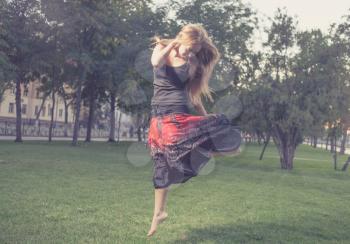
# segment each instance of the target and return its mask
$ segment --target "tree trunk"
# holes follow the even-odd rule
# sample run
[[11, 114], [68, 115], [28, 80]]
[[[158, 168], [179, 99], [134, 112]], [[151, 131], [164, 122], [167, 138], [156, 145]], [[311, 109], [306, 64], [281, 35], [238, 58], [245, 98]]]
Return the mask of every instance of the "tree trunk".
[[122, 114], [123, 113], [119, 112], [118, 124], [117, 139], [118, 143], [120, 139], [120, 134], [121, 120]]
[[51, 117], [49, 129], [49, 142], [53, 141], [52, 140], [52, 134], [54, 119], [55, 102], [55, 79], [54, 77], [52, 84], [52, 100], [51, 113]]
[[258, 132], [256, 133], [257, 137], [257, 141], [259, 146], [261, 145], [261, 137], [262, 137], [260, 132]]
[[141, 142], [142, 141], [141, 132], [141, 126], [138, 126], [137, 130], [138, 142]]
[[[289, 170], [293, 169], [293, 162], [295, 150], [295, 146], [294, 148], [292, 145], [282, 145], [282, 148], [280, 148], [280, 157], [281, 169], [285, 169]], [[285, 143], [287, 143], [286, 141]]]
[[68, 113], [69, 105], [66, 100], [65, 98], [64, 100], [65, 111], [64, 122], [64, 137], [67, 137], [68, 135]]
[[140, 111], [137, 112], [136, 127], [137, 128], [136, 132], [138, 140], [138, 142], [142, 141], [141, 134], [141, 122], [142, 116], [140, 112]]
[[91, 142], [91, 133], [92, 129], [93, 121], [95, 106], [95, 93], [93, 89], [92, 89], [90, 93], [89, 102], [89, 114], [88, 118], [87, 129], [86, 142]]
[[332, 131], [331, 150], [332, 154], [334, 152], [337, 152], [337, 143], [336, 130], [336, 126], [333, 126]]
[[38, 130], [37, 135], [40, 136], [41, 123], [39, 119], [38, 124]]
[[270, 133], [268, 133], [266, 139], [265, 143], [264, 141], [264, 146], [259, 158], [259, 160], [262, 160], [265, 150], [270, 140]]
[[326, 142], [326, 148], [324, 149], [328, 150], [329, 140], [329, 135], [327, 135]]
[[85, 79], [85, 71], [83, 71], [81, 76], [79, 80], [78, 80], [76, 96], [76, 103], [75, 120], [74, 124], [73, 135], [72, 146], [76, 146], [78, 142], [79, 131], [80, 127], [80, 118], [81, 102], [82, 84]]
[[110, 130], [109, 137], [108, 141], [111, 142], [115, 142], [115, 108], [116, 98], [114, 93], [112, 91], [111, 95], [110, 108]]
[[334, 151], [334, 138], [332, 135], [330, 138], [330, 152], [333, 153]]
[[350, 155], [347, 160], [343, 166], [342, 169], [342, 171], [346, 171], [349, 165], [350, 161]]
[[292, 131], [284, 132], [276, 125], [273, 130], [274, 131], [273, 136], [272, 136], [277, 147], [280, 157], [280, 161], [281, 169], [284, 169], [289, 170], [293, 169], [293, 161], [296, 147], [295, 140], [296, 132], [296, 128]]
[[340, 154], [343, 155], [345, 154], [346, 144], [347, 136], [347, 132], [348, 128], [345, 126], [344, 126], [342, 134], [343, 138], [342, 139], [341, 145]]
[[22, 122], [22, 118], [21, 113], [22, 115], [21, 104], [21, 78], [18, 78], [16, 81], [16, 98], [15, 96], [16, 104], [16, 137], [15, 142], [23, 142], [22, 139], [22, 130], [21, 126]]
[[313, 145], [314, 148], [317, 148], [317, 138], [318, 137], [314, 136]]
[[49, 95], [45, 95], [42, 100], [41, 103], [41, 104], [37, 113], [35, 116], [35, 122], [34, 122], [36, 127], [37, 135], [38, 136], [40, 136], [40, 124], [39, 119], [40, 121], [40, 115], [45, 102], [48, 96]]
[[143, 141], [146, 141], [146, 126], [147, 125], [143, 124], [142, 129], [142, 133]]

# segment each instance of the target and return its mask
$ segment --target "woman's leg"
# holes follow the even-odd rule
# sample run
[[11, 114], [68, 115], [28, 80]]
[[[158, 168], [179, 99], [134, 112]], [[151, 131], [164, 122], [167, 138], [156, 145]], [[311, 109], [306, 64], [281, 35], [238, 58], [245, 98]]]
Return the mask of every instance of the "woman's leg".
[[152, 222], [151, 227], [147, 235], [148, 236], [152, 236], [156, 231], [158, 225], [166, 219], [168, 215], [165, 210], [166, 210], [166, 204], [168, 192], [169, 191], [168, 187], [164, 188], [161, 188], [155, 189], [155, 198], [154, 213]]

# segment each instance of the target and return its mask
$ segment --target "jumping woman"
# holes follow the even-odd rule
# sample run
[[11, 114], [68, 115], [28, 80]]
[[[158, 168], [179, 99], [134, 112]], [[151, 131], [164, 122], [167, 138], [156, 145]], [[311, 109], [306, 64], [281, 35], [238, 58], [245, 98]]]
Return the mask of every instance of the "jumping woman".
[[[157, 36], [154, 37], [154, 47], [151, 59], [154, 75], [154, 92], [151, 102], [151, 117], [148, 138], [148, 145], [150, 149], [150, 154], [154, 162], [153, 183], [155, 190], [155, 200], [153, 220], [147, 236], [152, 236], [156, 231], [159, 224], [167, 218], [166, 205], [167, 196], [170, 185], [182, 183], [197, 175], [201, 168], [215, 155], [225, 155], [238, 152], [241, 142], [240, 127], [232, 125], [226, 114], [207, 114], [201, 100], [202, 95], [206, 97], [212, 102], [211, 90], [208, 84], [215, 65], [219, 61], [220, 55], [204, 28], [199, 24], [186, 24], [174, 39], [162, 39]], [[190, 107], [194, 108], [200, 115], [195, 115], [190, 112]]]

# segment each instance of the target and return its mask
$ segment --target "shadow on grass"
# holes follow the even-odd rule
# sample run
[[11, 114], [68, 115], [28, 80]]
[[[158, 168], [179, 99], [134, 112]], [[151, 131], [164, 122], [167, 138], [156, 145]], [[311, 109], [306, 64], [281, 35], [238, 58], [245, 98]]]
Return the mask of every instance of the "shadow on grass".
[[349, 239], [350, 235], [344, 230], [345, 235], [341, 235], [329, 232], [325, 233], [325, 229], [315, 226], [308, 228], [302, 223], [295, 225], [267, 223], [262, 222], [258, 223], [246, 224], [238, 225], [236, 224], [220, 226], [212, 226], [198, 229], [192, 229], [181, 235], [176, 241], [169, 242], [173, 244], [178, 243], [199, 243], [203, 242], [218, 243], [222, 244], [223, 243], [299, 243], [303, 242], [308, 243], [322, 242], [331, 243], [338, 241], [341, 242]]

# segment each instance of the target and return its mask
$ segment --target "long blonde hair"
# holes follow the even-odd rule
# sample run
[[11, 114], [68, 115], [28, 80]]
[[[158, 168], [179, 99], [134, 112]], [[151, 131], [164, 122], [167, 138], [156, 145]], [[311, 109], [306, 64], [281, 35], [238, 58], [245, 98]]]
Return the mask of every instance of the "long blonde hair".
[[[190, 45], [201, 44], [201, 49], [196, 53], [196, 57], [198, 61], [198, 65], [195, 71], [190, 76], [189, 82], [186, 87], [189, 97], [192, 103], [196, 105], [202, 103], [201, 97], [204, 96], [208, 98], [213, 103], [213, 98], [210, 92], [214, 92], [209, 86], [209, 80], [213, 72], [214, 67], [220, 58], [220, 54], [218, 50], [214, 45], [212, 41], [209, 37], [207, 32], [201, 24], [188, 24], [183, 26], [181, 30], [176, 37], [181, 44]], [[159, 43], [166, 46], [174, 39], [161, 38], [157, 35], [152, 38], [153, 42], [152, 45], [155, 45]]]

